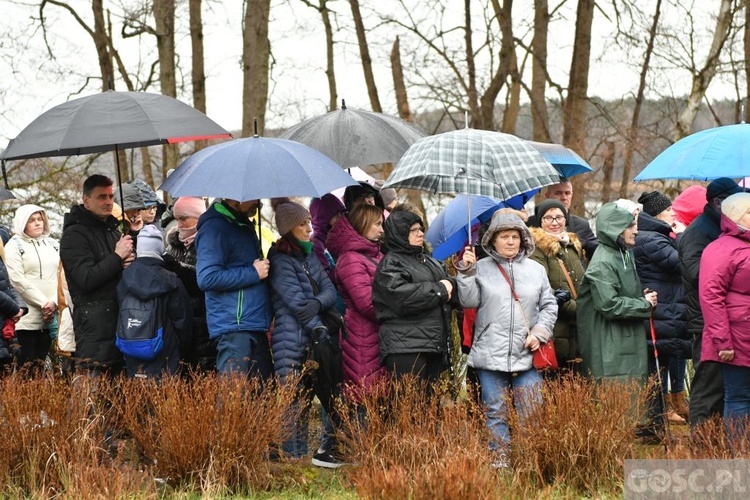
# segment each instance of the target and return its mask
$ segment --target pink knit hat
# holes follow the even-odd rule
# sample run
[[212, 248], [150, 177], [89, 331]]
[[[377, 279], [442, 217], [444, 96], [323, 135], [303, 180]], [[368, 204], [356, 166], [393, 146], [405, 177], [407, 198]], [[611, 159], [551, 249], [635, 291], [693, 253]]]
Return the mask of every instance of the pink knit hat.
[[206, 205], [204, 199], [197, 197], [181, 197], [174, 203], [173, 210], [173, 214], [176, 219], [180, 219], [182, 217], [190, 217], [199, 218], [206, 210]]

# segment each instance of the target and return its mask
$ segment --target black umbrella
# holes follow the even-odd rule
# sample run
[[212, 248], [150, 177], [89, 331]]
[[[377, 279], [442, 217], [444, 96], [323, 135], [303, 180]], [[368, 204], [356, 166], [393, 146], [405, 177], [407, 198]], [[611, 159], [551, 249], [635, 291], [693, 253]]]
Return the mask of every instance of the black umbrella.
[[[23, 129], [0, 156], [4, 160], [77, 155], [196, 140], [232, 137], [229, 133], [204, 114], [192, 107], [168, 96], [153, 93], [109, 91], [72, 100], [54, 107], [43, 113]], [[121, 186], [119, 156], [115, 155], [117, 159], [117, 184]]]
[[294, 140], [316, 149], [332, 159], [343, 168], [376, 164], [397, 162], [408, 148], [425, 134], [412, 125], [396, 117], [385, 114], [347, 108], [343, 99], [341, 109], [306, 120], [292, 127], [282, 134], [280, 138]]

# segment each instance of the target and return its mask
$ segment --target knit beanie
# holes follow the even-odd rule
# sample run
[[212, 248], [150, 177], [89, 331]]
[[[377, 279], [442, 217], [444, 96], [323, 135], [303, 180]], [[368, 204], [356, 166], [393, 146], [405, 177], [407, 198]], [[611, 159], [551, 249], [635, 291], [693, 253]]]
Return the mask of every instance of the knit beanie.
[[672, 203], [669, 197], [657, 191], [650, 192], [645, 192], [639, 197], [638, 202], [642, 204], [644, 212], [652, 216], [656, 216], [670, 207]]
[[562, 224], [567, 226], [568, 213], [563, 204], [559, 200], [553, 199], [548, 199], [543, 201], [536, 206], [535, 213], [537, 222], [541, 228], [542, 219], [546, 212], [553, 208], [557, 208], [561, 210], [563, 214], [566, 218], [566, 224]]
[[746, 191], [734, 181], [728, 178], [723, 177], [714, 180], [707, 185], [706, 201], [710, 202], [713, 198], [720, 198], [724, 199], [731, 195]]
[[182, 217], [190, 217], [199, 218], [206, 210], [206, 205], [204, 199], [197, 197], [180, 197], [174, 204], [172, 211], [175, 218], [179, 219]]
[[137, 238], [137, 257], [156, 257], [160, 258], [164, 252], [164, 245], [163, 236], [161, 230], [154, 225], [150, 224], [146, 224], [139, 232]]
[[739, 224], [739, 223], [742, 218], [750, 209], [750, 193], [738, 193], [730, 196], [721, 202], [721, 210], [723, 214], [735, 223]]
[[305, 207], [286, 198], [278, 198], [272, 200], [272, 206], [275, 212], [275, 219], [277, 230], [280, 236], [284, 236], [293, 228], [301, 224], [306, 220], [311, 220], [311, 213]]
[[634, 215], [635, 215], [636, 210], [640, 212], [644, 211], [643, 206], [639, 203], [633, 202], [632, 200], [621, 198], [614, 201], [615, 205], [625, 210]]

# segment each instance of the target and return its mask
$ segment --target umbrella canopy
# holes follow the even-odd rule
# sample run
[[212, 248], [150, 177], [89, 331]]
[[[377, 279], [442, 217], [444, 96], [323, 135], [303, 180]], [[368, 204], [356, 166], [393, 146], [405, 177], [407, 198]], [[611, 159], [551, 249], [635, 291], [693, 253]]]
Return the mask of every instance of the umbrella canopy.
[[722, 177], [738, 178], [750, 175], [750, 125], [745, 123], [718, 127], [695, 133], [680, 140], [670, 146], [655, 158], [636, 176], [634, 180], [673, 179], [711, 180]]
[[409, 148], [382, 187], [418, 189], [431, 192], [475, 194], [504, 200], [531, 190], [559, 182], [561, 176], [544, 157], [526, 141], [510, 134], [472, 129], [462, 129], [423, 138]]
[[502, 201], [488, 197], [471, 195], [459, 195], [449, 202], [443, 210], [435, 217], [425, 235], [425, 239], [430, 243], [433, 249], [432, 256], [439, 260], [443, 260], [461, 250], [466, 244], [469, 238], [469, 229], [479, 222], [483, 223], [489, 221], [494, 213], [500, 208], [513, 208], [519, 210], [524, 206], [527, 201], [537, 193], [540, 189], [535, 189], [527, 193]]
[[203, 149], [186, 159], [166, 180], [159, 188], [168, 192], [174, 197], [185, 196], [201, 196], [218, 197], [241, 201], [288, 196], [305, 196], [320, 197], [339, 187], [358, 184], [353, 178], [329, 158], [316, 150], [294, 141], [254, 136], [226, 142]]
[[347, 108], [342, 100], [342, 108], [304, 121], [288, 129], [280, 138], [297, 141], [316, 149], [332, 159], [343, 168], [392, 162], [397, 162], [412, 143], [426, 135], [410, 124], [396, 117], [380, 113]]
[[69, 101], [54, 107], [45, 112], [23, 129], [2, 154], [5, 160], [43, 157], [76, 155], [202, 139], [231, 138], [229, 133], [201, 112], [190, 106], [170, 97], [153, 93], [109, 91]]
[[540, 152], [545, 159], [556, 169], [563, 178], [570, 178], [576, 175], [593, 172], [593, 168], [584, 160], [580, 156], [570, 149], [560, 144], [543, 143], [532, 141], [528, 141], [536, 150]]

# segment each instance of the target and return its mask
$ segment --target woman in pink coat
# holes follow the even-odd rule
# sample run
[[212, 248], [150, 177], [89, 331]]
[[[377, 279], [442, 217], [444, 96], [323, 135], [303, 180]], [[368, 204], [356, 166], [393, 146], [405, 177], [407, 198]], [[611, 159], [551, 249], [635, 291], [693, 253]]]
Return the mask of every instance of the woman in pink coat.
[[379, 241], [383, 233], [383, 211], [379, 207], [366, 204], [354, 206], [347, 216], [339, 219], [328, 234], [326, 245], [329, 251], [336, 260], [334, 275], [336, 285], [346, 304], [345, 322], [346, 332], [341, 341], [344, 370], [345, 394], [356, 398], [359, 391], [368, 386], [383, 373], [378, 344], [378, 334], [379, 326], [376, 319], [372, 301], [372, 287], [377, 266], [382, 257], [379, 246]]
[[724, 380], [724, 419], [730, 444], [735, 450], [746, 434], [747, 419], [750, 415], [750, 325], [747, 320], [750, 307], [750, 193], [739, 193], [728, 197], [721, 203], [721, 236], [708, 245], [702, 254], [699, 277], [699, 294], [704, 323], [701, 362], [720, 362]]

